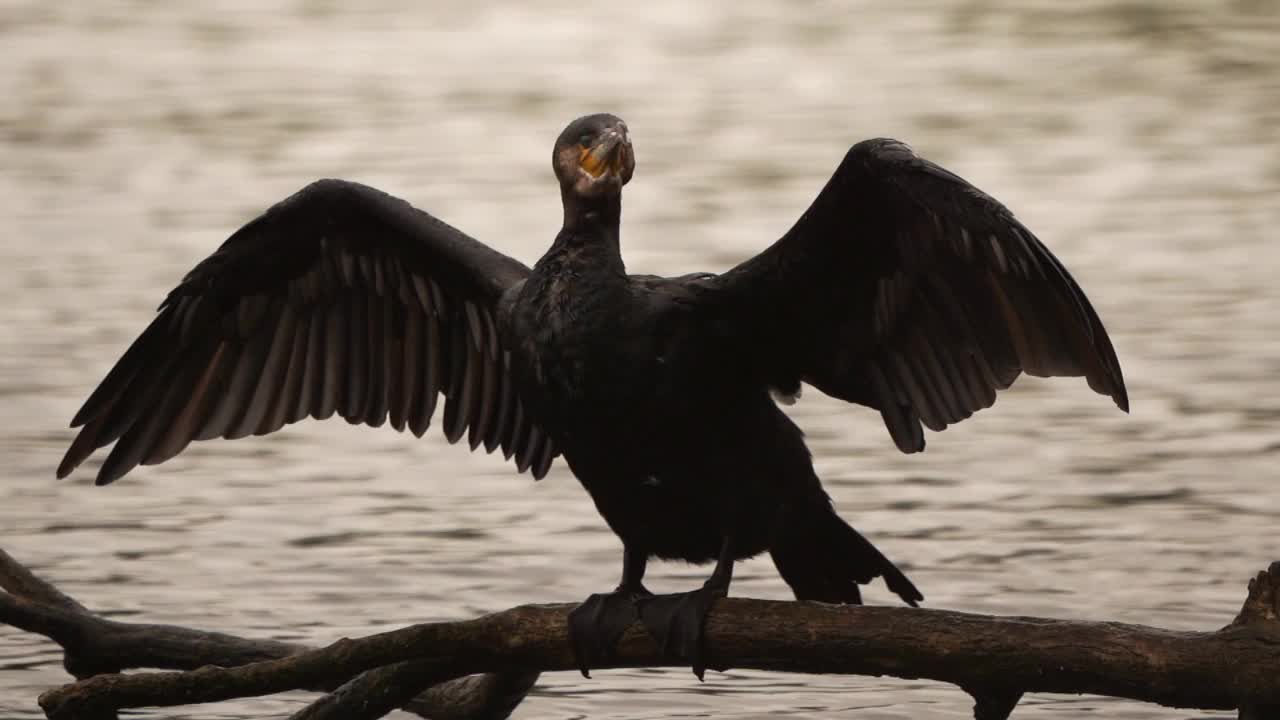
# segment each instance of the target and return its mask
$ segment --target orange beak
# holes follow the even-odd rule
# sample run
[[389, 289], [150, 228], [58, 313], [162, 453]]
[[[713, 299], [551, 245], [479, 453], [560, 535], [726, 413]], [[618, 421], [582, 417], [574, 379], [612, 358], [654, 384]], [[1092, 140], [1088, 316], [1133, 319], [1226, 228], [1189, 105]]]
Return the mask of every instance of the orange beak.
[[589, 148], [583, 148], [580, 152], [579, 166], [593, 178], [599, 178], [606, 174], [618, 175], [622, 172], [624, 155], [623, 148], [630, 143], [625, 136], [615, 131], [611, 131]]

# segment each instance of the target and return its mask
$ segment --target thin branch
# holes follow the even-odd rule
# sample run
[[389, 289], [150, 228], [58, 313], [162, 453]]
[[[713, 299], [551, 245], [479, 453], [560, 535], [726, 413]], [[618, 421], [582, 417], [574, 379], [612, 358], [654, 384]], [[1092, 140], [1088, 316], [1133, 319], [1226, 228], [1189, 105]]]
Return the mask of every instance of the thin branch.
[[420, 660], [402, 662], [373, 669], [357, 676], [333, 692], [291, 716], [289, 720], [375, 720], [382, 717], [416, 695], [422, 687], [447, 681], [451, 677], [441, 673], [438, 662]]
[[[980, 713], [1011, 709], [1017, 693], [1038, 692], [1109, 695], [1180, 707], [1223, 709], [1272, 706], [1280, 702], [1280, 626], [1264, 611], [1280, 597], [1280, 573], [1262, 572], [1254, 581], [1240, 619], [1215, 632], [1181, 632], [1136, 625], [977, 615], [950, 611], [727, 599], [717, 603], [706, 625], [707, 653], [711, 667], [926, 678], [984, 690], [978, 696]], [[383, 671], [399, 680], [416, 676], [421, 683], [483, 671], [574, 670], [564, 619], [571, 605], [523, 606], [469, 621], [417, 625], [279, 659], [233, 668], [208, 667], [187, 673], [100, 676], [48, 692], [39, 699], [49, 718], [63, 720], [109, 709], [210, 702], [341, 683], [379, 667], [409, 662], [408, 667]], [[664, 656], [638, 624], [623, 635], [613, 667], [682, 665], [684, 661]], [[329, 717], [322, 706], [306, 717]], [[364, 685], [359, 680], [345, 687], [344, 694]]]
[[388, 665], [362, 673], [334, 691], [291, 716], [289, 720], [376, 720], [398, 707], [411, 708], [418, 702], [428, 701], [433, 711], [430, 716], [434, 720], [503, 720], [509, 716], [532, 688], [541, 673], [535, 672], [486, 673], [450, 679], [448, 673], [441, 673], [437, 662], [430, 660], [415, 660]]
[[[138, 668], [190, 670], [209, 665], [228, 667], [281, 658], [311, 649], [304, 645], [264, 639], [254, 639], [169, 625], [126, 623], [102, 618], [36, 575], [4, 551], [0, 549], [0, 588], [8, 592], [0, 594], [0, 623], [51, 638], [64, 649], [64, 665], [78, 680]], [[399, 707], [432, 720], [500, 720], [507, 717], [532, 688], [539, 675], [536, 671], [515, 671], [507, 674], [464, 677], [405, 696]], [[304, 688], [329, 692], [341, 684], [337, 682]]]
[[[418, 660], [374, 669], [346, 683], [345, 705], [339, 704], [325, 714], [314, 711], [312, 715], [299, 715], [310, 720], [370, 720], [382, 716], [372, 714], [372, 706], [359, 710], [355, 709], [370, 695], [384, 693], [380, 686], [385, 685], [396, 693], [395, 698], [414, 698], [408, 702], [392, 705], [437, 720], [505, 720], [526, 697], [540, 676], [538, 671], [512, 671], [464, 676], [436, 684], [427, 679], [428, 670]], [[416, 695], [409, 690], [427, 688]]]
[[15, 596], [41, 604], [56, 607], [75, 612], [88, 612], [84, 606], [49, 583], [41, 579], [3, 550], [0, 548], [0, 588]]

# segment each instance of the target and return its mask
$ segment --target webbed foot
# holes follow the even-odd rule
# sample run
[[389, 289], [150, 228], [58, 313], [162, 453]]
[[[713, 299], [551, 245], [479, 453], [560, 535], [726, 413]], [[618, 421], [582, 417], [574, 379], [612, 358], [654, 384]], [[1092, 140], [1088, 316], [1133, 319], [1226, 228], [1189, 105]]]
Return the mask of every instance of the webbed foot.
[[661, 648], [663, 654], [689, 660], [695, 675], [702, 681], [706, 668], [703, 634], [707, 615], [715, 601], [727, 595], [727, 589], [710, 583], [697, 590], [685, 593], [649, 597], [640, 601], [640, 617], [649, 632]]
[[600, 662], [606, 662], [612, 658], [617, 644], [625, 630], [640, 617], [637, 603], [653, 595], [642, 586], [637, 589], [626, 589], [621, 587], [610, 593], [593, 594], [569, 613], [568, 622], [569, 636], [576, 662], [583, 676], [589, 678], [590, 666]]

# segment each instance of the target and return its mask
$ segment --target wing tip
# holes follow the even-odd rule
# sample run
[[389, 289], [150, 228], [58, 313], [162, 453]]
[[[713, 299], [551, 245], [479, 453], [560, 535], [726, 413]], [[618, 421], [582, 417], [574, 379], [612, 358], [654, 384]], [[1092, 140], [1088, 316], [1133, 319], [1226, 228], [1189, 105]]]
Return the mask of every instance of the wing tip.
[[64, 454], [55, 471], [56, 479], [63, 479], [67, 477], [89, 457], [98, 447], [95, 441], [101, 426], [92, 424], [81, 429]]
[[467, 427], [463, 424], [454, 422], [456, 423], [446, 423], [445, 434], [445, 438], [449, 444], [455, 444], [460, 441], [462, 437], [466, 434]]
[[900, 451], [905, 454], [914, 454], [924, 451], [926, 446], [925, 436], [919, 420], [913, 413], [905, 419], [902, 426], [887, 423], [892, 440]]
[[[55, 470], [55, 476], [57, 480], [64, 480], [82, 464], [84, 458], [75, 458], [69, 451]], [[94, 481], [95, 486], [104, 486], [114, 482], [129, 471], [120, 472], [108, 463], [100, 469]]]
[[55, 471], [55, 475], [56, 479], [61, 480], [66, 478], [83, 462], [84, 458], [78, 450], [77, 443], [74, 441], [64, 454]]
[[897, 443], [899, 450], [905, 454], [916, 454], [924, 451], [926, 446], [926, 442], [922, 436], [913, 442], [907, 441]]
[[1091, 389], [1099, 394], [1111, 398], [1117, 407], [1126, 414], [1130, 413], [1130, 403], [1128, 393], [1123, 378], [1116, 374], [1110, 373], [1101, 378], [1090, 376], [1086, 378]]
[[137, 465], [123, 463], [117, 458], [113, 460], [113, 456], [117, 454], [114, 449], [103, 464], [95, 478], [94, 485], [100, 487], [111, 484], [130, 472]]
[[1118, 408], [1126, 414], [1130, 414], [1130, 405], [1127, 392], [1123, 385], [1119, 385], [1116, 390], [1110, 395]]
[[911, 607], [918, 608], [920, 603], [925, 600], [924, 595], [904, 573], [885, 558], [884, 562], [886, 567], [882, 570], [881, 574], [888, 588], [907, 604]]
[[1111, 374], [1111, 382], [1112, 388], [1109, 394], [1119, 409], [1128, 414], [1130, 411], [1130, 404], [1129, 397], [1126, 385], [1117, 360], [1116, 360], [1113, 351], [1111, 355], [1113, 370]]

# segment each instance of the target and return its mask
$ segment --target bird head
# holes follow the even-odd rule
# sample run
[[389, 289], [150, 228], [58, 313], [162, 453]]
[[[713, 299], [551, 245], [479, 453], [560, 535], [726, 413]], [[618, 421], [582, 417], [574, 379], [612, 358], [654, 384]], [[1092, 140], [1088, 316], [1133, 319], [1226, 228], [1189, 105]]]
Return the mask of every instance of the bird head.
[[568, 192], [587, 199], [619, 194], [621, 189], [631, 178], [634, 170], [635, 160], [627, 126], [620, 118], [609, 114], [593, 114], [576, 119], [567, 126], [556, 141], [553, 153], [553, 169], [562, 187]]

